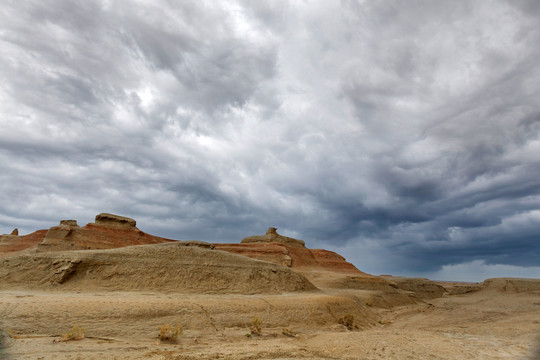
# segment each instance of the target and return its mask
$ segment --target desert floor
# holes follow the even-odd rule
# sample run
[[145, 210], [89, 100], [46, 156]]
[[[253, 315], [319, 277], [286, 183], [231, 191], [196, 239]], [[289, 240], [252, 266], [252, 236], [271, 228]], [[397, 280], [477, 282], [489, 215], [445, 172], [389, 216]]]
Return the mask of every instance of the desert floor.
[[[370, 307], [365, 316], [355, 315], [359, 329], [351, 330], [331, 320], [337, 311], [347, 311], [346, 298], [352, 304], [375, 294], [364, 291], [300, 293], [277, 295], [202, 295], [149, 292], [44, 292], [24, 290], [1, 290], [0, 295], [0, 327], [3, 331], [0, 359], [299, 359], [539, 359], [538, 346], [540, 342], [540, 296], [536, 293], [503, 293], [493, 290], [433, 299], [419, 305], [396, 306], [389, 309]], [[176, 343], [160, 342], [157, 338], [159, 324], [182, 322], [184, 330]], [[82, 340], [60, 341], [75, 323], [86, 330]], [[254, 315], [262, 321], [262, 336], [247, 336]], [[284, 327], [294, 332], [296, 337], [282, 335]]]

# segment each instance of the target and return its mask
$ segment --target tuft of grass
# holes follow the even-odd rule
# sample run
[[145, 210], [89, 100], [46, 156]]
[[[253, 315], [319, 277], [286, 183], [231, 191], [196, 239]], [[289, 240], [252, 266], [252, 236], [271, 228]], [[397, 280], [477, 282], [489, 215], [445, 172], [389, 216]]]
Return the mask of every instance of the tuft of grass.
[[176, 325], [177, 326], [173, 326], [168, 324], [164, 324], [158, 327], [160, 331], [158, 337], [159, 340], [165, 342], [177, 342], [178, 340], [178, 336], [182, 334], [183, 332], [183, 327], [180, 322], [179, 320]]
[[252, 335], [256, 335], [258, 336], [262, 335], [262, 326], [261, 322], [257, 316], [254, 316], [250, 328], [250, 332]]
[[360, 327], [355, 323], [354, 319], [354, 315], [347, 313], [342, 317], [338, 319], [339, 324], [344, 325], [348, 330], [352, 330], [357, 329]]
[[60, 341], [65, 341], [78, 340], [83, 339], [85, 336], [85, 329], [75, 324], [70, 331], [62, 335], [62, 340]]

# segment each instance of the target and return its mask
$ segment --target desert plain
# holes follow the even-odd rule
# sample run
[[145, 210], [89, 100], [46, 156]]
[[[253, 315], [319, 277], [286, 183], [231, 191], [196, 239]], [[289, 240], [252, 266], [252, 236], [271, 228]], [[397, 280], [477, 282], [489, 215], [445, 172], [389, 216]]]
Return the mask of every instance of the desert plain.
[[[477, 283], [439, 282], [433, 280], [371, 275], [359, 270], [340, 255], [326, 250], [311, 249], [302, 241], [280, 235], [271, 227], [264, 235], [247, 237], [238, 243], [228, 244], [170, 240], [146, 234], [138, 229], [133, 219], [109, 214], [98, 214], [95, 222], [81, 227], [73, 220], [62, 220], [58, 226], [25, 235], [0, 235], [0, 359], [461, 359], [540, 359], [540, 279], [496, 278]], [[163, 337], [164, 330], [173, 332], [171, 336]]]

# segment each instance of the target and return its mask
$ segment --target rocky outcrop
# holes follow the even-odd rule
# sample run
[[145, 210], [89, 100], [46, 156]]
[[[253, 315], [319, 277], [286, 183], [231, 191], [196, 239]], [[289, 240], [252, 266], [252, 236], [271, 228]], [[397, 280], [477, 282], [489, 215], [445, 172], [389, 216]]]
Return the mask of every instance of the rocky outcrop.
[[68, 241], [72, 237], [74, 229], [80, 228], [75, 220], [61, 220], [59, 225], [50, 228], [47, 233], [45, 237], [44, 242], [48, 243], [49, 245], [63, 243], [61, 242]]
[[99, 213], [95, 218], [95, 225], [100, 226], [118, 228], [123, 229], [138, 230], [136, 227], [136, 222], [134, 219], [107, 213]]
[[39, 230], [27, 235], [0, 235], [0, 257], [6, 256], [11, 254], [33, 248], [42, 242], [48, 230]]
[[433, 281], [427, 279], [421, 278], [401, 278], [397, 277], [392, 279], [393, 281], [399, 289], [413, 293], [420, 298], [426, 300], [443, 297], [447, 293], [447, 289]]
[[18, 236], [19, 234], [18, 228], [15, 228], [11, 233], [10, 235], [14, 236]]
[[286, 245], [292, 247], [305, 247], [305, 241], [299, 240], [281, 235], [277, 233], [277, 229], [271, 226], [267, 231], [265, 235], [257, 236], [251, 236], [244, 238], [241, 242], [242, 244], [259, 243], [278, 243]]
[[493, 291], [505, 293], [522, 293], [527, 292], [532, 293], [536, 293], [540, 295], [540, 279], [514, 278], [490, 278], [479, 284], [480, 290], [487, 291]]
[[106, 213], [101, 213], [96, 216], [94, 223], [90, 223], [83, 227], [80, 227], [75, 220], [62, 220], [58, 226], [50, 228], [45, 237], [38, 247], [39, 251], [85, 250], [96, 249], [107, 249], [116, 248], [134, 245], [153, 244], [174, 241], [172, 240], [150, 235], [139, 230], [136, 226], [136, 221], [130, 218]]
[[265, 235], [257, 236], [250, 236], [243, 239], [240, 244], [214, 244], [218, 249], [261, 260], [272, 262], [296, 269], [301, 268], [318, 268], [333, 271], [344, 272], [348, 272], [356, 274], [365, 274], [358, 270], [355, 266], [348, 262], [340, 255], [332, 251], [306, 248], [304, 241], [284, 236], [277, 233], [276, 228], [270, 227]]
[[316, 287], [300, 274], [286, 267], [216, 250], [199, 242], [175, 242], [169, 243], [124, 247], [119, 249], [63, 251], [26, 254], [4, 258], [0, 267], [0, 289], [15, 289], [19, 288], [47, 290], [92, 291], [139, 291], [143, 290], [185, 292], [190, 293], [225, 293], [252, 294], [315, 291]]
[[[0, 257], [20, 251], [29, 250], [42, 252], [48, 251], [104, 249], [116, 248], [134, 245], [153, 244], [176, 241], [147, 234], [137, 228], [135, 219], [107, 213], [102, 213], [95, 216], [95, 223], [90, 223], [82, 227], [78, 225], [76, 220], [61, 220], [59, 224], [47, 230], [40, 230], [26, 236], [8, 235], [0, 235]], [[193, 242], [191, 246], [211, 247], [211, 244], [202, 244], [195, 245]]]

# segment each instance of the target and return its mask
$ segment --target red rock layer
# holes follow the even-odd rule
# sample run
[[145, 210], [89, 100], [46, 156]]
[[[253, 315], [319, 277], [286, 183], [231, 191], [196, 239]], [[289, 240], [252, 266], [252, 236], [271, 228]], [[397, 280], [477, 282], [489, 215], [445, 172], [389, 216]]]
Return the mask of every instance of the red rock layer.
[[30, 234], [21, 236], [11, 235], [0, 235], [0, 257], [8, 255], [15, 252], [21, 251], [26, 249], [37, 245], [42, 242], [48, 230], [39, 230]]
[[46, 251], [76, 250], [89, 249], [107, 249], [116, 248], [134, 245], [153, 244], [174, 241], [172, 240], [150, 235], [141, 231], [136, 228], [122, 228], [103, 226], [92, 223], [90, 223], [83, 227], [78, 227], [62, 230], [62, 236], [56, 236], [57, 227], [50, 228], [49, 232], [56, 232], [53, 234], [48, 234], [39, 246], [39, 250]]
[[346, 261], [343, 257], [336, 253], [331, 251], [316, 249], [310, 249], [303, 247], [293, 247], [278, 243], [253, 243], [231, 244], [221, 244], [215, 243], [216, 249], [222, 250], [257, 259], [275, 263], [298, 269], [315, 268], [337, 272], [351, 273], [358, 275], [368, 275], [358, 270], [353, 264]]

